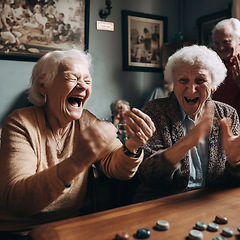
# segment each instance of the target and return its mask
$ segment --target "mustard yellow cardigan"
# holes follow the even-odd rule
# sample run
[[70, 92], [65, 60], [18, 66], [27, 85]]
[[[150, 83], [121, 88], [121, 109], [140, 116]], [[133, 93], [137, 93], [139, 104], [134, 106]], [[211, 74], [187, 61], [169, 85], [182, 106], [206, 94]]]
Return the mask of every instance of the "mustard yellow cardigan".
[[[73, 122], [72, 133], [67, 142], [61, 155], [57, 156], [56, 144], [50, 136], [51, 132], [46, 126], [46, 121], [44, 115], [43, 108], [34, 106], [17, 110], [10, 114], [3, 125], [0, 154], [0, 231], [22, 230], [29, 229], [36, 225], [48, 222], [77, 216], [80, 210], [83, 206], [87, 188], [88, 176], [88, 170], [81, 173], [74, 180], [70, 188], [66, 188], [61, 180], [57, 177], [56, 166], [57, 164], [70, 156], [75, 146], [76, 140], [79, 136], [80, 131], [89, 126], [99, 121], [95, 116], [85, 109], [80, 120]], [[120, 179], [129, 179], [134, 175], [143, 158], [143, 154], [138, 158], [131, 158], [125, 155], [120, 141], [117, 138], [109, 147], [99, 160], [99, 165], [102, 170], [108, 177], [112, 177]]]

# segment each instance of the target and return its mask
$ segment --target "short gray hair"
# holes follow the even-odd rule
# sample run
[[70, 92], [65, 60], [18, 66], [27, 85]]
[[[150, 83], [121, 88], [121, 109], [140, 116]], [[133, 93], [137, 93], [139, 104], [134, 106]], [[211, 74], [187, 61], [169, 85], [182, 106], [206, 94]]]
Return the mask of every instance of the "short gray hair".
[[187, 46], [182, 48], [169, 57], [168, 61], [165, 67], [164, 76], [165, 82], [166, 80], [169, 84], [173, 83], [175, 70], [182, 64], [188, 64], [193, 65], [198, 64], [208, 70], [212, 77], [212, 87], [217, 88], [224, 80], [226, 78], [227, 70], [224, 64], [216, 52], [211, 49], [204, 46], [193, 45], [191, 46]]
[[118, 99], [120, 100], [117, 100], [111, 103], [110, 107], [112, 115], [115, 116], [117, 111], [117, 105], [118, 103], [122, 103], [126, 105], [127, 107], [128, 105], [130, 109], [130, 103], [127, 101], [122, 99]]
[[234, 18], [229, 18], [231, 19], [225, 19], [217, 23], [214, 27], [212, 31], [212, 38], [214, 41], [214, 35], [216, 31], [220, 31], [221, 30], [227, 26], [229, 28], [231, 25], [230, 31], [231, 29], [231, 33], [233, 37], [240, 38], [240, 21], [238, 19]]
[[36, 80], [40, 75], [44, 76], [42, 79], [42, 84], [43, 82], [46, 87], [50, 87], [53, 83], [53, 79], [54, 80], [58, 73], [59, 66], [63, 61], [66, 58], [76, 58], [80, 59], [85, 63], [86, 63], [90, 70], [91, 66], [92, 59], [90, 54], [82, 50], [74, 49], [70, 49], [72, 50], [60, 51], [58, 50], [49, 52], [40, 58], [35, 65], [32, 71], [31, 79], [30, 80], [31, 86], [29, 90], [29, 94], [28, 98], [31, 103], [38, 106], [43, 106], [45, 102], [44, 100], [44, 96], [40, 93], [38, 89], [38, 85]]

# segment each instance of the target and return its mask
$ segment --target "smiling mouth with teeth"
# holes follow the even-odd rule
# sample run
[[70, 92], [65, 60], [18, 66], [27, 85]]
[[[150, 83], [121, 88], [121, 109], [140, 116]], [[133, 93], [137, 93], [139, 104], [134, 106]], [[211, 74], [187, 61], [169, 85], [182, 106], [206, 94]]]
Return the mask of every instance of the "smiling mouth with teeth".
[[199, 99], [199, 97], [194, 98], [190, 99], [191, 98], [184, 97], [185, 101], [188, 103], [196, 103]]
[[69, 104], [75, 107], [80, 107], [81, 105], [82, 99], [75, 97], [69, 97], [68, 100]]

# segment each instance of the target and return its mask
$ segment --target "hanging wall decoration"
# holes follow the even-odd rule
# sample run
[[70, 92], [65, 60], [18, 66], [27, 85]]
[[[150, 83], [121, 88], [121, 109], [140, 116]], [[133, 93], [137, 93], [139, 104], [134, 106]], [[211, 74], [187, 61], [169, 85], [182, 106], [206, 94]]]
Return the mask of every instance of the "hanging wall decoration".
[[162, 49], [163, 43], [167, 41], [167, 18], [162, 16], [141, 13], [123, 10], [122, 13], [122, 19], [123, 55], [123, 70], [130, 71], [162, 71]]
[[89, 0], [52, 0], [48, 1], [40, 0], [26, 0], [22, 1], [5, 1], [0, 12], [1, 17], [0, 30], [0, 58], [14, 60], [35, 61], [48, 52], [52, 50], [62, 50], [72, 48], [77, 48], [88, 49]]

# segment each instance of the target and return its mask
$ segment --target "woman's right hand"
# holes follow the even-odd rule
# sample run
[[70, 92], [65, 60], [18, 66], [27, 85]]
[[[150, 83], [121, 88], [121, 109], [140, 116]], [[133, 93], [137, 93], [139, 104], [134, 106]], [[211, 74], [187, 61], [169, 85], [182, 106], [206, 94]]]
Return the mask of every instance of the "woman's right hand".
[[210, 132], [213, 120], [213, 109], [212, 102], [208, 101], [207, 101], [205, 105], [204, 113], [203, 114], [197, 125], [183, 137], [172, 146], [169, 148], [164, 152], [165, 156], [166, 159], [173, 164], [176, 164], [180, 162], [191, 148], [198, 145], [202, 139], [204, 139]]
[[202, 116], [197, 124], [187, 135], [190, 135], [191, 141], [192, 143], [192, 147], [198, 145], [202, 139], [203, 139], [208, 135], [210, 134], [211, 127], [213, 123], [213, 106], [211, 101], [207, 101], [205, 105], [204, 112]]
[[73, 152], [72, 156], [58, 164], [57, 168], [57, 172], [59, 177], [65, 185], [71, 184], [72, 180], [80, 173], [91, 166], [95, 162], [96, 162], [98, 158], [108, 147], [117, 137], [117, 130], [112, 123], [98, 121], [94, 124], [82, 131], [78, 140], [76, 147]]

